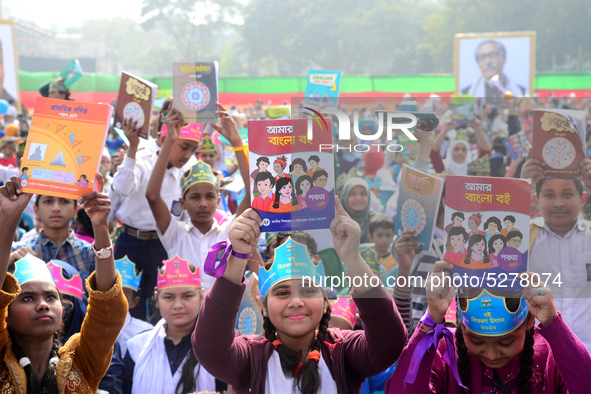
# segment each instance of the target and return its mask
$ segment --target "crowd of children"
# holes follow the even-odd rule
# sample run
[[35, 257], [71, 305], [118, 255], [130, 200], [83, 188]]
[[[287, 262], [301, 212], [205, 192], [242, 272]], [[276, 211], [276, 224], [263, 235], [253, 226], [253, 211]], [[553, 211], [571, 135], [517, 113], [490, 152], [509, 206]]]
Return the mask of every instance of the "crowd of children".
[[[238, 131], [247, 120], [265, 118], [264, 109], [229, 110], [217, 103], [219, 124], [212, 123], [199, 142], [186, 136], [184, 118], [167, 99], [153, 123], [155, 139], [140, 139], [138, 125], [126, 120], [121, 127], [129, 143], [111, 133], [95, 180], [104, 188], [75, 200], [21, 192], [19, 181], [31, 175], [19, 169], [21, 138], [8, 124], [0, 153], [0, 259], [1, 303], [0, 342], [4, 361], [0, 365], [0, 387], [7, 392], [191, 393], [195, 392], [276, 393], [414, 392], [543, 393], [586, 392], [585, 373], [591, 370], [591, 317], [587, 312], [591, 298], [591, 234], [586, 206], [591, 180], [591, 159], [582, 160], [578, 178], [549, 177], [540, 161], [529, 156], [511, 160], [502, 141], [531, 124], [531, 108], [552, 106], [553, 102], [535, 97], [519, 100], [508, 98], [496, 108], [479, 108], [472, 126], [453, 126], [443, 100], [430, 108], [442, 120], [438, 130], [415, 133], [418, 141], [405, 152], [338, 152], [336, 163], [336, 216], [326, 230], [261, 233], [262, 220], [254, 209], [278, 213], [306, 209], [306, 195], [313, 186], [326, 187], [331, 163], [320, 163], [320, 156], [259, 158], [254, 169], [248, 166], [248, 146]], [[444, 215], [445, 190], [438, 206], [433, 237], [425, 251], [415, 240], [419, 234], [394, 228], [402, 165], [444, 177], [449, 174], [532, 178], [533, 190], [530, 229], [523, 228], [510, 213], [484, 217], [479, 212]], [[499, 252], [506, 247], [519, 248], [529, 230], [529, 271], [561, 277], [560, 283], [551, 281], [512, 292], [451, 286], [444, 281], [452, 267], [485, 270], [499, 267]], [[253, 279], [263, 324], [255, 335], [242, 335], [237, 324], [245, 291]], [[377, 278], [377, 284], [326, 286], [326, 278], [338, 276]], [[244, 180], [245, 197], [237, 199], [223, 188], [232, 174]], [[47, 86], [48, 96], [70, 100], [69, 93], [59, 80]], [[362, 119], [364, 133], [376, 133], [375, 119]], [[589, 103], [581, 102], [582, 109], [589, 112]], [[76, 182], [91, 182], [90, 176]]]

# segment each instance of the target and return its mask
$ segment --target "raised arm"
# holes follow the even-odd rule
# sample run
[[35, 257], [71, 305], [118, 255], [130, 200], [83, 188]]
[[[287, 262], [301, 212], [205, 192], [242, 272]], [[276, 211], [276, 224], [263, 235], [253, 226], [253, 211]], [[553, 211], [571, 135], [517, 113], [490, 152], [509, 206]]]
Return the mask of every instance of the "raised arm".
[[148, 184], [145, 195], [157, 224], [159, 230], [163, 235], [168, 228], [172, 217], [164, 200], [161, 195], [161, 188], [172, 150], [180, 134], [184, 120], [180, 112], [173, 108], [166, 117], [167, 133], [151, 175]]
[[244, 145], [235, 122], [224, 107], [219, 102], [215, 104], [219, 107], [217, 113], [220, 119], [222, 126], [220, 126], [214, 123], [210, 123], [216, 130], [228, 140], [235, 151], [238, 167], [245, 186], [245, 190], [246, 194], [237, 210], [236, 215], [237, 216], [241, 215], [250, 205], [250, 182], [248, 157], [247, 157]]
[[132, 123], [131, 118], [123, 122], [122, 128], [126, 136], [130, 142], [129, 148], [123, 159], [122, 165], [118, 167], [117, 171], [113, 177], [113, 181], [112, 185], [113, 191], [123, 196], [127, 196], [137, 190], [140, 184], [139, 173], [136, 166], [136, 155], [139, 144], [139, 135], [141, 128], [137, 127], [137, 121]]
[[22, 192], [19, 179], [14, 175], [10, 180], [5, 183], [0, 189], [0, 274], [0, 289], [4, 283], [11, 253], [11, 247], [16, 229], [20, 220], [22, 213], [31, 199], [31, 194]]

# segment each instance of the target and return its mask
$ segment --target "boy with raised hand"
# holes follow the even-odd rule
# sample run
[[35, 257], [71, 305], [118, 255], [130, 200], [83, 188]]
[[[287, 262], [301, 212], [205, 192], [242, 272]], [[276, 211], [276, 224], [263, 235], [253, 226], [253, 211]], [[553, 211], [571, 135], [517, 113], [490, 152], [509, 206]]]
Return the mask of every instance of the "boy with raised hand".
[[[190, 219], [186, 224], [172, 220], [172, 216], [161, 195], [162, 184], [168, 158], [179, 138], [184, 120], [181, 113], [172, 108], [167, 117], [167, 135], [162, 145], [159, 156], [149, 181], [145, 195], [156, 222], [159, 237], [170, 258], [176, 254], [203, 270], [205, 259], [211, 246], [227, 238], [229, 228], [235, 216], [220, 225], [214, 217], [220, 198], [218, 179], [213, 173], [209, 165], [200, 161], [184, 174], [179, 183], [182, 189], [177, 196], [183, 209], [186, 209]], [[239, 168], [246, 187], [246, 195], [249, 196], [248, 173], [248, 161], [243, 143], [234, 121], [221, 104], [217, 103], [219, 116], [222, 126], [211, 123], [214, 128], [229, 141], [236, 153]], [[214, 278], [208, 275], [202, 275], [202, 283], [205, 290], [210, 288]], [[240, 215], [250, 204], [250, 199], [245, 197], [235, 215]]]
[[45, 195], [37, 195], [34, 206], [35, 215], [42, 227], [35, 238], [25, 241], [13, 243], [9, 263], [12, 264], [24, 257], [28, 253], [39, 258], [47, 263], [52, 259], [56, 259], [64, 261], [76, 268], [80, 272], [82, 280], [86, 280], [95, 268], [95, 257], [91, 250], [91, 244], [76, 237], [74, 231], [70, 229], [70, 223], [75, 217], [77, 210], [77, 201], [72, 199]]
[[591, 315], [588, 311], [591, 307], [591, 231], [587, 222], [580, 218], [581, 210], [588, 197], [584, 189], [583, 181], [587, 184], [591, 183], [591, 160], [585, 158], [580, 164], [580, 178], [559, 178], [547, 177], [542, 163], [536, 159], [531, 159], [531, 148], [528, 160], [523, 164], [521, 178], [531, 178], [535, 184], [536, 194], [532, 197], [538, 205], [541, 216], [530, 221], [530, 244], [529, 271], [538, 273], [547, 286], [552, 289], [557, 310], [561, 312], [566, 323], [585, 345], [591, 351]]
[[[122, 163], [113, 178], [112, 188], [109, 192], [111, 199], [119, 201], [115, 214], [117, 220], [121, 221], [123, 225], [116, 244], [114, 253], [116, 259], [120, 259], [127, 255], [130, 260], [135, 262], [143, 274], [139, 291], [140, 301], [137, 306], [130, 311], [133, 317], [147, 320], [147, 311], [146, 300], [150, 299], [157, 281], [157, 271], [163, 260], [168, 259], [168, 254], [159, 239], [156, 230], [156, 223], [150, 211], [145, 195], [149, 178], [159, 156], [158, 152], [148, 155], [137, 157], [140, 140], [137, 122], [132, 124], [131, 120], [126, 120], [122, 127], [130, 143], [129, 148]], [[178, 199], [180, 192], [180, 180], [182, 176], [181, 168], [191, 159], [199, 142], [188, 139], [178, 139], [172, 147], [164, 167], [162, 186], [162, 198], [165, 206], [175, 219], [181, 219], [182, 209]]]

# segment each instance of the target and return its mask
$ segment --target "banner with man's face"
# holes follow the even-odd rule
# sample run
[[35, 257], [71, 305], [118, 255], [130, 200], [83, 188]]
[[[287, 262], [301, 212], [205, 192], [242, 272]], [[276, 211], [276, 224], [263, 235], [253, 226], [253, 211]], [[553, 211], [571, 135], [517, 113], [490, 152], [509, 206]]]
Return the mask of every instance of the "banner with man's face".
[[12, 21], [4, 20], [0, 20], [0, 45], [1, 49], [0, 54], [0, 85], [1, 89], [0, 98], [5, 100], [14, 99], [18, 104], [19, 98], [18, 77], [17, 73], [18, 67], [14, 37], [14, 30]]
[[517, 98], [533, 92], [533, 82], [535, 70], [535, 32], [515, 32], [513, 33], [499, 33], [455, 34], [455, 89], [457, 93], [488, 98], [502, 97], [508, 90]]

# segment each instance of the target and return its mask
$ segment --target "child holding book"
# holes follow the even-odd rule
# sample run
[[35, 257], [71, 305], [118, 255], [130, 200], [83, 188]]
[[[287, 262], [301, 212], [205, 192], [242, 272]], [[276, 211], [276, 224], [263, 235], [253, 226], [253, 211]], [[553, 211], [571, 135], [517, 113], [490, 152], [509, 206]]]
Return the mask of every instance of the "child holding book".
[[[187, 223], [177, 222], [173, 217], [162, 195], [164, 177], [171, 152], [181, 136], [181, 129], [184, 122], [182, 114], [174, 108], [167, 115], [167, 133], [146, 189], [145, 196], [156, 223], [158, 236], [169, 256], [175, 255], [186, 256], [190, 262], [202, 271], [209, 248], [219, 241], [227, 238], [228, 230], [233, 221], [233, 217], [221, 224], [214, 218], [220, 199], [218, 178], [214, 175], [209, 165], [200, 161], [182, 176], [180, 180], [181, 191], [175, 198], [179, 199], [181, 210], [186, 210], [190, 219]], [[221, 127], [212, 123], [213, 127], [229, 140], [235, 151], [245, 186], [248, 182], [248, 161], [245, 154], [243, 143], [233, 119], [228, 115], [224, 107], [218, 103], [218, 115], [222, 123]], [[202, 278], [204, 290], [208, 290], [213, 282], [213, 277], [205, 274]], [[244, 198], [236, 214], [243, 212], [250, 202], [248, 198]]]
[[[290, 392], [297, 388], [303, 393], [317, 393], [358, 392], [365, 378], [375, 375], [392, 365], [405, 341], [406, 331], [391, 297], [381, 285], [374, 287], [364, 284], [355, 288], [353, 294], [365, 331], [344, 331], [328, 328], [330, 306], [324, 290], [317, 285], [324, 279], [324, 269], [310, 260], [306, 247], [290, 239], [275, 250], [275, 258], [269, 267], [259, 269], [259, 279], [265, 336], [234, 336], [234, 324], [245, 288], [243, 273], [250, 254], [255, 250], [259, 237], [262, 221], [255, 211], [249, 209], [235, 221], [229, 233], [231, 251], [224, 274], [215, 281], [204, 302], [192, 340], [193, 348], [197, 358], [214, 376], [229, 383], [237, 393], [256, 392]], [[373, 277], [373, 273], [359, 254], [360, 227], [346, 214], [337, 198], [337, 216], [330, 225], [335, 248], [346, 265], [350, 277]], [[302, 279], [305, 275], [314, 279], [315, 284]], [[293, 271], [297, 265], [299, 272]]]
[[[114, 344], [125, 319], [127, 305], [121, 289], [121, 277], [116, 273], [108, 229], [107, 217], [110, 210], [110, 201], [105, 194], [93, 192], [81, 197], [85, 209], [92, 222], [95, 235], [93, 249], [98, 261], [96, 269], [87, 280], [86, 287], [89, 294], [89, 306], [80, 334], [74, 334], [62, 348], [57, 340], [64, 310], [61, 297], [44, 262], [30, 255], [16, 262], [14, 274], [7, 273], [10, 251], [11, 240], [24, 209], [31, 198], [30, 194], [22, 192], [18, 178], [14, 177], [0, 188], [0, 281], [3, 285], [0, 294], [0, 305], [2, 316], [0, 320], [0, 344], [3, 357], [0, 367], [3, 389], [7, 392], [35, 393], [42, 392], [56, 393], [71, 392], [77, 393], [97, 391], [99, 382], [109, 367]], [[102, 176], [97, 172], [97, 181], [102, 184]]]
[[191, 337], [203, 298], [199, 269], [176, 255], [172, 259], [165, 261], [158, 275], [158, 283], [155, 293], [156, 305], [162, 317], [159, 323], [151, 330], [140, 334], [127, 341], [127, 352], [124, 359], [125, 368], [124, 393], [151, 393], [170, 394], [199, 392], [208, 390], [215, 391], [221, 388], [213, 376], [200, 366], [191, 349]]
[[[454, 297], [454, 290], [449, 283], [449, 273], [443, 271], [453, 267], [449, 262], [437, 262], [426, 285], [428, 296], [428, 309], [402, 355], [395, 373], [386, 385], [385, 393], [462, 393], [466, 390], [475, 393], [580, 393], [588, 392], [588, 382], [584, 377], [591, 369], [591, 356], [582, 343], [571, 331], [555, 308], [552, 291], [543, 285], [534, 287], [529, 279], [523, 292], [503, 292], [474, 288], [460, 288], [457, 295], [458, 313], [457, 328], [444, 328], [444, 317]], [[540, 323], [534, 328], [536, 318]], [[444, 276], [448, 276], [446, 281], [441, 280]], [[432, 348], [435, 342], [438, 349]]]

